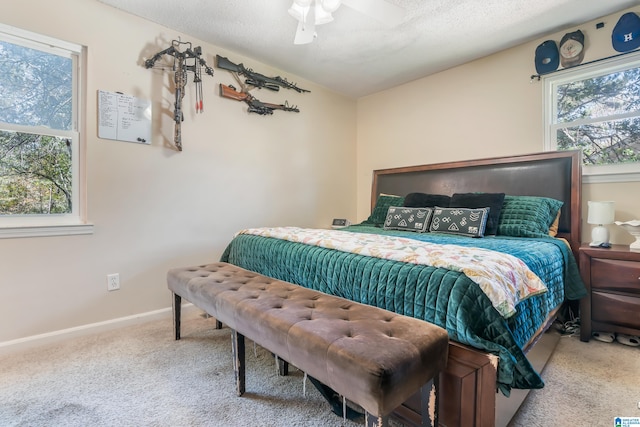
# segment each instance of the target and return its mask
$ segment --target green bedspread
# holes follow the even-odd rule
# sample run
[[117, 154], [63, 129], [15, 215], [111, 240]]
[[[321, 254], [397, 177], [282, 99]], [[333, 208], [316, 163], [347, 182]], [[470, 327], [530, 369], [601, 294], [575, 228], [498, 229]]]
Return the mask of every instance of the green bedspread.
[[567, 299], [580, 299], [585, 292], [572, 254], [564, 242], [554, 239], [536, 239], [492, 238], [474, 239], [430, 233], [388, 232], [376, 227], [351, 226], [345, 231], [389, 234], [442, 243], [479, 246], [512, 254], [521, 258], [543, 281], [549, 292], [526, 299], [518, 305], [516, 315], [505, 319], [498, 313], [480, 287], [462, 273], [424, 265], [404, 263], [254, 235], [239, 234], [230, 243], [223, 254], [221, 260], [264, 275], [427, 321], [445, 328], [452, 340], [498, 355], [498, 388], [508, 396], [511, 388], [542, 388], [544, 383], [527, 359], [521, 348], [545, 322], [551, 310]]

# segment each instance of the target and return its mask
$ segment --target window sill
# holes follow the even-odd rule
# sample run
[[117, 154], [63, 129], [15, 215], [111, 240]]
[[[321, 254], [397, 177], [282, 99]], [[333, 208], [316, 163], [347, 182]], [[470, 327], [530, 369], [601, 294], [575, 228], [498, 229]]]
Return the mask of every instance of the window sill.
[[640, 181], [640, 172], [638, 164], [632, 164], [630, 165], [614, 165], [592, 166], [583, 166], [582, 184], [601, 183], [630, 182], [635, 182]]
[[43, 237], [56, 236], [82, 235], [93, 234], [93, 224], [67, 224], [63, 225], [53, 225], [31, 226], [14, 226], [0, 227], [0, 239], [9, 238]]

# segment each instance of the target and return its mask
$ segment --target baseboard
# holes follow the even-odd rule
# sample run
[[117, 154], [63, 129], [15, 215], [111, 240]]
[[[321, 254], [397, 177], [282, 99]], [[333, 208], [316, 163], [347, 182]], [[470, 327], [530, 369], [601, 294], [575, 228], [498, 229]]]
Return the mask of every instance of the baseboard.
[[[165, 318], [170, 318], [173, 310], [169, 307], [161, 309], [113, 319], [101, 322], [93, 323], [80, 326], [22, 338], [8, 341], [0, 342], [0, 355], [23, 350], [56, 342], [79, 336], [84, 336], [115, 329]], [[182, 309], [183, 313], [192, 310], [200, 310], [191, 303], [182, 304]]]

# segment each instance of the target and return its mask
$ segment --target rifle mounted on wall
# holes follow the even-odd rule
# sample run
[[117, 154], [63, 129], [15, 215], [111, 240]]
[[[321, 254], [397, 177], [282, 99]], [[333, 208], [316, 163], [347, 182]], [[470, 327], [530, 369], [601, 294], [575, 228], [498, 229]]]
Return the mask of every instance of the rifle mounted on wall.
[[[159, 60], [165, 55], [174, 57], [172, 68], [174, 72], [175, 93], [174, 112], [174, 142], [178, 150], [182, 152], [181, 127], [181, 123], [184, 119], [184, 115], [182, 109], [182, 101], [184, 97], [184, 89], [188, 80], [188, 71], [194, 74], [193, 81], [196, 86], [196, 113], [203, 113], [203, 105], [202, 74], [203, 67], [208, 75], [213, 76], [213, 68], [207, 65], [205, 60], [201, 58], [202, 51], [200, 46], [193, 48], [190, 42], [182, 42], [173, 40], [170, 47], [155, 54], [152, 58], [145, 60], [144, 65], [147, 69], [154, 67]], [[179, 50], [180, 45], [188, 45], [184, 51]]]
[[237, 91], [235, 87], [230, 85], [220, 84], [220, 93], [222, 97], [233, 99], [239, 101], [243, 101], [249, 105], [248, 112], [263, 115], [272, 115], [274, 110], [280, 110], [292, 112], [299, 112], [299, 109], [295, 106], [290, 106], [285, 100], [285, 104], [280, 104], [264, 103], [258, 100], [249, 93]]
[[268, 77], [262, 74], [255, 72], [251, 69], [245, 68], [242, 63], [238, 64], [231, 62], [228, 58], [216, 55], [217, 68], [224, 69], [245, 77], [245, 84], [259, 88], [265, 88], [274, 91], [279, 91], [280, 87], [297, 91], [299, 93], [311, 91], [300, 88], [295, 84], [290, 82], [285, 78], [279, 76], [273, 77]]

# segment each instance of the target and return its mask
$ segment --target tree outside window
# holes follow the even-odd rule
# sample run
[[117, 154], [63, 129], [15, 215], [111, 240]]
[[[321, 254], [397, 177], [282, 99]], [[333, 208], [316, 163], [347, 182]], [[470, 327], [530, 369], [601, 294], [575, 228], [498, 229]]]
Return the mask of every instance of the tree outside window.
[[71, 143], [69, 139], [52, 136], [0, 131], [0, 215], [23, 214], [64, 214], [72, 212], [72, 184]]
[[571, 69], [545, 77], [545, 97], [548, 149], [569, 150], [582, 149], [584, 169], [589, 175], [625, 173], [625, 180], [629, 179], [629, 173], [637, 172], [640, 179], [640, 60], [631, 56], [614, 61]]
[[[71, 145], [69, 139], [59, 136], [2, 129], [0, 133], [0, 215], [68, 213], [72, 212], [71, 165]], [[0, 121], [26, 128], [44, 127], [48, 130], [71, 130], [73, 89], [72, 59], [7, 42], [0, 41], [0, 91], [3, 95], [0, 100]]]
[[34, 235], [34, 231], [18, 232], [14, 230], [37, 227], [61, 227], [57, 230], [47, 230], [41, 235], [84, 234], [88, 231], [70, 231], [69, 227], [86, 225], [80, 195], [80, 151], [78, 108], [79, 103], [82, 47], [0, 24], [0, 133], [0, 237], [21, 237]]

